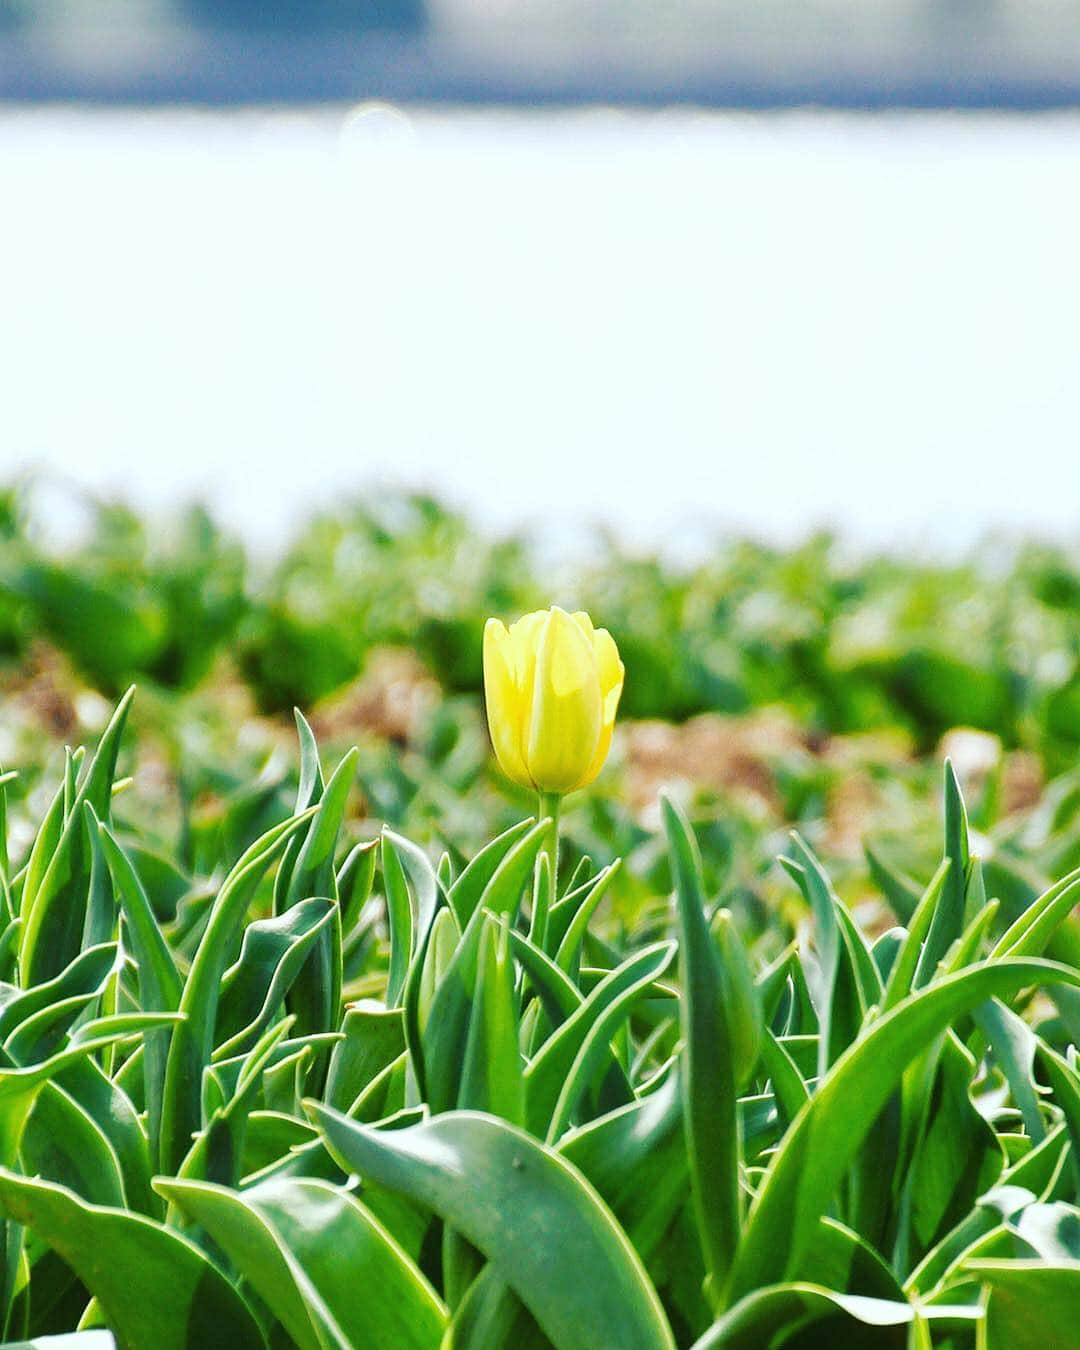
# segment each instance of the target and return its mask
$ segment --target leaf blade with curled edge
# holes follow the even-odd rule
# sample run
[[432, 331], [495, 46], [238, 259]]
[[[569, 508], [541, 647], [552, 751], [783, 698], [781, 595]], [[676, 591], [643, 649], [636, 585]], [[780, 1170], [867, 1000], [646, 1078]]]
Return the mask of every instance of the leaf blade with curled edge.
[[163, 1195], [211, 1235], [267, 1304], [302, 1350], [320, 1350], [329, 1345], [344, 1350], [362, 1346], [367, 1350], [433, 1350], [439, 1343], [447, 1322], [447, 1311], [415, 1264], [381, 1224], [353, 1195], [319, 1179], [267, 1180], [240, 1193], [207, 1183], [160, 1179], [157, 1185]]
[[1080, 973], [1044, 960], [1012, 958], [967, 969], [934, 982], [897, 1005], [891, 1013], [873, 1023], [860, 1039], [838, 1060], [789, 1129], [768, 1168], [752, 1204], [732, 1276], [732, 1295], [741, 1298], [756, 1288], [784, 1280], [797, 1266], [843, 1175], [881, 1109], [896, 1088], [908, 1063], [959, 1017], [992, 997], [1009, 997], [1029, 987], [1057, 983], [1080, 987]]
[[[802, 1281], [759, 1288], [746, 1296], [693, 1345], [692, 1350], [756, 1350], [782, 1342], [796, 1330], [823, 1322], [830, 1324], [824, 1343], [832, 1345], [849, 1344], [847, 1338], [862, 1329], [863, 1335], [856, 1344], [903, 1350], [909, 1344], [908, 1331], [920, 1316], [942, 1323], [972, 1325], [983, 1318], [980, 1307], [963, 1305], [918, 1308], [909, 1303], [844, 1293]], [[836, 1323], [841, 1316], [848, 1330], [842, 1333]]]
[[535, 818], [527, 818], [510, 827], [483, 848], [469, 863], [449, 888], [448, 898], [459, 924], [463, 931], [479, 905], [484, 892], [498, 869], [510, 852], [536, 825]]
[[625, 1350], [674, 1350], [674, 1339], [655, 1291], [636, 1253], [606, 1206], [578, 1171], [552, 1150], [498, 1118], [470, 1112], [450, 1112], [401, 1130], [373, 1130], [311, 1101], [306, 1106], [332, 1152], [347, 1168], [434, 1211], [484, 1254], [560, 1350], [592, 1350], [607, 1344]]
[[520, 904], [526, 883], [532, 874], [536, 856], [548, 833], [549, 822], [545, 820], [531, 827], [518, 838], [500, 859], [468, 921], [454, 955], [435, 992], [422, 1036], [422, 1048], [428, 1103], [433, 1111], [450, 1110], [456, 1102], [475, 980], [481, 932], [486, 913], [513, 918]]
[[964, 1272], [989, 1287], [986, 1344], [993, 1350], [1042, 1350], [1069, 1343], [1062, 1338], [1066, 1328], [1075, 1326], [1077, 1309], [1080, 1305], [1080, 1262], [1048, 1264], [1033, 1260], [974, 1259], [964, 1264]]
[[[297, 1029], [302, 1035], [336, 1030], [340, 1017], [343, 976], [343, 937], [334, 863], [335, 850], [356, 770], [359, 751], [354, 747], [345, 755], [326, 784], [295, 856], [281, 908], [288, 909], [311, 897], [326, 897], [333, 903], [329, 922], [319, 929], [311, 949], [289, 986], [286, 1002], [289, 1013], [297, 1017]], [[325, 1075], [325, 1064], [320, 1061], [319, 1076]]]
[[44, 1181], [22, 1177], [0, 1167], [0, 1212], [9, 1220], [23, 1224], [67, 1262], [100, 1305], [124, 1350], [202, 1350], [211, 1345], [227, 1345], [238, 1350], [265, 1350], [265, 1340], [246, 1302], [209, 1258], [189, 1240], [149, 1218], [122, 1209], [90, 1205], [66, 1188]]
[[1006, 956], [1040, 956], [1053, 937], [1056, 930], [1068, 917], [1080, 898], [1080, 868], [1077, 868], [1050, 887], [1029, 905], [1000, 938], [991, 953], [991, 959]]
[[546, 1143], [555, 1144], [568, 1128], [580, 1100], [591, 1083], [598, 1080], [600, 1068], [609, 1056], [611, 1041], [627, 1017], [634, 1002], [643, 995], [650, 985], [663, 974], [675, 953], [675, 943], [668, 943], [666, 952], [659, 952], [655, 964], [603, 1006], [587, 1027], [559, 1093], [546, 1134]]
[[189, 1149], [192, 1136], [199, 1126], [199, 1102], [202, 1075], [211, 1058], [221, 979], [237, 933], [262, 877], [296, 832], [303, 827], [316, 807], [274, 826], [248, 848], [223, 882], [214, 902], [182, 992], [180, 1006], [187, 1020], [175, 1029], [169, 1046], [162, 1097], [160, 1169], [174, 1172]]
[[912, 916], [906, 934], [887, 981], [881, 1008], [882, 1016], [913, 991], [915, 974], [922, 946], [931, 923], [952, 861], [943, 859], [925, 891], [920, 898]]
[[547, 1134], [557, 1114], [557, 1105], [573, 1074], [573, 1068], [580, 1053], [591, 1043], [590, 1070], [599, 1067], [594, 1056], [607, 1056], [603, 1035], [598, 1039], [592, 1034], [596, 1025], [613, 1031], [612, 1019], [619, 1020], [629, 1012], [629, 1001], [642, 996], [649, 986], [667, 969], [674, 951], [673, 943], [659, 943], [629, 956], [616, 970], [606, 974], [589, 995], [552, 1034], [528, 1066], [524, 1074], [526, 1118], [529, 1129], [539, 1137]]

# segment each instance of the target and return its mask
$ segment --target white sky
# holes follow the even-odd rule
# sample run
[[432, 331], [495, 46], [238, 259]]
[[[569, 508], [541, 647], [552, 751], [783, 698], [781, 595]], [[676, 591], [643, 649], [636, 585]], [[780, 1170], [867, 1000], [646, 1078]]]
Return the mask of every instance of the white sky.
[[486, 115], [471, 113], [92, 114], [55, 110], [0, 114], [0, 477], [31, 463], [159, 505], [200, 492], [257, 538], [270, 539], [305, 507], [384, 480], [437, 486], [502, 527], [551, 515], [605, 517], [640, 542], [671, 540], [692, 520], [717, 519], [783, 537], [831, 521], [866, 543], [956, 545], [993, 526], [1077, 535], [1080, 506], [1080, 117], [621, 114]]

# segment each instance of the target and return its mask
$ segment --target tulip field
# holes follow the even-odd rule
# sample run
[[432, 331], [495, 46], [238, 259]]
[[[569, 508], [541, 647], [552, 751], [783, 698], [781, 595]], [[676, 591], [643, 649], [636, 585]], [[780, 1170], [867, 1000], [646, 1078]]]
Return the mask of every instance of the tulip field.
[[[790, 554], [751, 547], [680, 581], [664, 564], [614, 556], [553, 606], [526, 557], [453, 554], [468, 578], [446, 576], [445, 544], [415, 533], [376, 566], [376, 532], [323, 520], [259, 586], [205, 520], [199, 548], [119, 568], [92, 539], [82, 556], [50, 554], [14, 519], [0, 547], [0, 617], [7, 625], [0, 819], [0, 1341], [74, 1350], [762, 1350], [837, 1346], [913, 1350], [1040, 1350], [1075, 1343], [1080, 1294], [1080, 775], [1076, 761], [1079, 579], [1064, 556], [1024, 553], [996, 590], [965, 570], [876, 563], [848, 573], [822, 542]], [[356, 592], [377, 639], [362, 660], [339, 579], [361, 554], [398, 600]], [[966, 593], [956, 632], [938, 626], [939, 607]], [[310, 698], [286, 720], [278, 706], [307, 683]], [[388, 624], [414, 604], [415, 642]], [[461, 610], [437, 601], [439, 573]]]

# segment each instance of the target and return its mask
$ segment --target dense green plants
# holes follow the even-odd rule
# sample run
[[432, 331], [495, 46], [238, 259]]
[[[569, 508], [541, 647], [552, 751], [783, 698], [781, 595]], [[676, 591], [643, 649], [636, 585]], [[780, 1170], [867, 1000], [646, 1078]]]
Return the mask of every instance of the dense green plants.
[[558, 597], [568, 606], [603, 614], [634, 676], [623, 704], [627, 716], [680, 719], [714, 709], [733, 712], [784, 703], [800, 722], [822, 733], [897, 726], [925, 750], [954, 724], [978, 726], [1047, 755], [1055, 772], [1071, 766], [1080, 738], [1080, 574], [1074, 553], [1042, 545], [997, 549], [989, 541], [969, 559], [949, 565], [850, 556], [837, 540], [822, 535], [788, 550], [722, 537], [703, 541], [693, 564], [633, 554], [603, 534], [581, 535], [571, 564], [553, 568], [542, 541], [487, 536], [461, 514], [424, 495], [379, 494], [314, 518], [292, 539], [252, 557], [202, 510], [191, 509], [162, 529], [118, 503], [86, 501], [84, 529], [65, 544], [50, 528], [50, 507], [25, 486], [4, 493], [0, 506], [0, 653], [16, 664], [35, 638], [51, 640], [95, 687], [114, 698], [135, 678], [171, 690], [190, 690], [230, 660], [266, 712], [308, 707], [353, 679], [378, 647], [408, 646], [450, 693], [475, 694], [481, 686], [480, 635], [488, 615], [510, 617]]
[[557, 855], [550, 818], [520, 819], [472, 855], [429, 853], [393, 830], [356, 838], [347, 812], [357, 753], [328, 766], [301, 718], [295, 798], [252, 786], [246, 815], [193, 850], [147, 843], [117, 769], [131, 696], [122, 699], [92, 755], [74, 751], [22, 857], [0, 847], [0, 1312], [8, 1341], [104, 1329], [123, 1347], [666, 1347], [877, 1346], [1037, 1349], [1067, 1342], [1080, 1293], [1080, 969], [1074, 918], [1077, 785], [1066, 780], [1027, 827], [1043, 867], [1062, 862], [1047, 887], [1007, 891], [972, 831], [956, 778], [947, 770], [936, 871], [892, 845], [873, 850], [875, 873], [893, 920], [859, 922], [806, 841], [792, 837], [783, 856], [798, 914], [793, 941], [773, 923], [758, 937], [712, 893], [713, 867], [676, 796], [661, 799], [667, 879], [629, 930], [603, 915], [617, 860]]

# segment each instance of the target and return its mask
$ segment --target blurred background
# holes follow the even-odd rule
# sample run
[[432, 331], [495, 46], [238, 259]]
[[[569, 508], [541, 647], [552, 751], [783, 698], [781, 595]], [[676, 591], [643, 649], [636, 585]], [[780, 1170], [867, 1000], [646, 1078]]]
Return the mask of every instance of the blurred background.
[[0, 676], [6, 698], [0, 760], [25, 765], [93, 732], [128, 681], [140, 681], [148, 800], [179, 794], [209, 815], [250, 806], [247, 776], [278, 752], [293, 757], [289, 710], [299, 703], [331, 742], [364, 741], [363, 810], [426, 834], [478, 840], [507, 803], [490, 779], [479, 694], [482, 621], [556, 601], [587, 607], [616, 634], [628, 665], [624, 727], [604, 796], [576, 826], [601, 855], [632, 845], [657, 783], [675, 776], [757, 834], [796, 821], [850, 858], [868, 821], [905, 829], [946, 748], [980, 787], [984, 824], [1035, 808], [1049, 779], [1073, 771], [1080, 747], [1080, 8], [1060, 0], [685, 0], [524, 0], [0, 0]]

